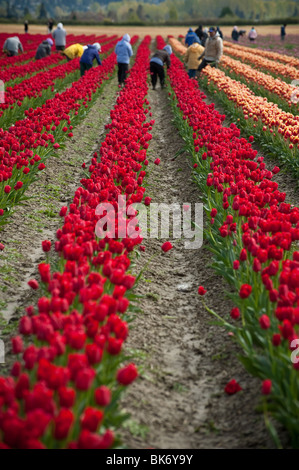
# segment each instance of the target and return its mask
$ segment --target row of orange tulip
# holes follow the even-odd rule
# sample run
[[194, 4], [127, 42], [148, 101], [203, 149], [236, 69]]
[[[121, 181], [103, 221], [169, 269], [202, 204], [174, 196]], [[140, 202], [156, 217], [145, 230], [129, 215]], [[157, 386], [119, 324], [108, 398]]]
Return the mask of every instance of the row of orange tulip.
[[[290, 139], [290, 148], [299, 144], [299, 116], [295, 116], [291, 113], [287, 113], [282, 110], [275, 104], [260, 96], [255, 95], [246, 85], [229, 77], [222, 71], [215, 68], [207, 67], [202, 72], [212, 81], [217, 85], [218, 89], [224, 91], [228, 98], [242, 108], [245, 118], [253, 118], [255, 122], [260, 119], [265, 124], [264, 131], [268, 125], [272, 133], [272, 127], [277, 127], [280, 134], [286, 139]], [[169, 41], [175, 51], [180, 54], [184, 53], [182, 44], [174, 38], [170, 38]], [[221, 61], [225, 64], [229, 59], [224, 56]], [[247, 65], [239, 63], [243, 69]], [[268, 78], [269, 82], [271, 77], [264, 74]]]
[[221, 61], [221, 65], [230, 70], [245, 78], [258, 84], [262, 86], [269, 91], [276, 94], [288, 102], [288, 105], [295, 104], [293, 97], [295, 97], [297, 88], [295, 86], [288, 84], [282, 80], [271, 76], [255, 69], [250, 66], [233, 59], [227, 56], [223, 56]]
[[242, 62], [248, 62], [259, 68], [265, 69], [270, 72], [286, 77], [293, 80], [299, 79], [299, 73], [297, 68], [292, 66], [273, 61], [255, 54], [245, 51], [230, 47], [224, 46], [224, 52], [232, 56], [242, 60]]
[[208, 67], [202, 72], [209, 78], [209, 84], [212, 80], [216, 84], [217, 88], [225, 93], [229, 100], [234, 102], [243, 110], [245, 118], [251, 118], [255, 121], [261, 120], [265, 125], [263, 130], [266, 130], [268, 125], [272, 133], [275, 127], [278, 128], [278, 132], [286, 139], [291, 140], [290, 148], [292, 149], [294, 144], [299, 144], [299, 116], [295, 116], [291, 113], [287, 113], [283, 111], [275, 104], [260, 96], [255, 95], [246, 85], [230, 78], [222, 71], [218, 69]]
[[[275, 52], [268, 51], [260, 49], [254, 49], [254, 54], [273, 60], [278, 60], [278, 61], [283, 63], [294, 67], [298, 67], [299, 65], [299, 59], [298, 59], [294, 57], [282, 54]], [[249, 47], [243, 46], [237, 44], [233, 44], [227, 41], [224, 41], [224, 46], [231, 47], [231, 48], [240, 50], [245, 52], [249, 52], [252, 53], [253, 49]]]
[[182, 55], [184, 55], [187, 49], [181, 42], [173, 37], [169, 37], [168, 40], [168, 44], [171, 45], [174, 50], [178, 53]]

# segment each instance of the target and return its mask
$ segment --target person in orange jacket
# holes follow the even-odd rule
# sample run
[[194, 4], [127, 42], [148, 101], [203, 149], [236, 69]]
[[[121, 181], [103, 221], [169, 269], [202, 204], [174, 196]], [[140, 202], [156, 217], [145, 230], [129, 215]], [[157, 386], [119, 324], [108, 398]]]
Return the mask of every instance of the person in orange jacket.
[[195, 39], [194, 43], [189, 46], [185, 54], [185, 62], [187, 65], [189, 78], [196, 78], [196, 72], [199, 66], [200, 62], [198, 58], [202, 53], [204, 50], [204, 48], [197, 39], [196, 41]]

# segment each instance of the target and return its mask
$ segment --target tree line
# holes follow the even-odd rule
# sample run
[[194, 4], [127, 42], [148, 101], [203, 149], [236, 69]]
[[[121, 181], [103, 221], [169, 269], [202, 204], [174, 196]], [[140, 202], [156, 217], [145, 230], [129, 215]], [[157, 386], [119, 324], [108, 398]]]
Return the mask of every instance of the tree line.
[[51, 17], [67, 20], [80, 21], [109, 22], [114, 23], [153, 24], [194, 22], [195, 18], [219, 18], [221, 23], [240, 20], [253, 21], [265, 21], [277, 18], [286, 18], [299, 17], [299, 0], [252, 0], [248, 2], [239, 2], [239, 0], [200, 0], [113, 0], [45, 0], [41, 2], [37, 0], [0, 0], [0, 18], [17, 19], [25, 18], [31, 20], [42, 20]]

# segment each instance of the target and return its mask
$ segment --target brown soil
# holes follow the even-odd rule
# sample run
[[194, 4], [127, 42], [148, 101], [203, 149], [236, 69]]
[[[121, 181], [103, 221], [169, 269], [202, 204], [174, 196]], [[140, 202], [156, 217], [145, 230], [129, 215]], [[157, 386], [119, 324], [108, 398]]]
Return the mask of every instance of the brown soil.
[[[131, 448], [171, 448], [175, 449], [192, 448], [273, 448], [273, 444], [268, 436], [262, 416], [254, 410], [259, 403], [260, 381], [249, 376], [237, 360], [238, 348], [223, 328], [212, 324], [213, 317], [205, 310], [197, 293], [198, 286], [203, 285], [208, 291], [206, 298], [207, 304], [222, 316], [228, 314], [232, 306], [225, 294], [227, 286], [213, 271], [210, 266], [212, 259], [205, 244], [200, 250], [185, 250], [182, 241], [176, 242], [173, 250], [165, 254], [161, 252], [162, 241], [148, 238], [145, 242], [146, 251], [137, 262], [136, 274], [154, 254], [160, 255], [151, 262], [137, 291], [142, 296], [141, 305], [143, 313], [136, 316], [127, 346], [140, 352], [138, 363], [142, 371], [140, 379], [130, 387], [124, 401], [125, 410], [132, 415], [123, 434], [123, 441]], [[149, 193], [154, 202], [177, 203], [181, 204], [200, 202], [199, 190], [193, 182], [188, 157], [184, 154], [174, 160], [174, 155], [184, 144], [177, 131], [170, 122], [171, 112], [166, 92], [159, 90], [148, 92], [155, 122], [150, 149], [151, 159], [161, 158], [161, 163], [158, 167], [154, 165], [149, 180]], [[227, 396], [224, 392], [225, 384], [234, 377], [244, 390], [233, 396]]]
[[[187, 33], [187, 26], [147, 26], [143, 27], [133, 26], [64, 26], [69, 34], [95, 34], [99, 35], [104, 34], [111, 35], [116, 34], [120, 36], [128, 32], [132, 36], [136, 34], [142, 38], [146, 35], [150, 35], [155, 38], [157, 34], [166, 37], [169, 35], [177, 36], [181, 34], [184, 35]], [[12, 33], [20, 34], [24, 32], [24, 26], [21, 24], [0, 24], [0, 33]], [[257, 27], [258, 34], [267, 35], [271, 34], [280, 35], [280, 25], [266, 25]], [[43, 34], [48, 34], [46, 25], [29, 25], [29, 33], [34, 34], [38, 33]], [[298, 25], [287, 25], [287, 34], [298, 34]], [[224, 35], [231, 39], [232, 26], [223, 26], [221, 29]], [[242, 29], [249, 31], [252, 25], [242, 26]], [[193, 28], [196, 29], [199, 25], [194, 25]]]

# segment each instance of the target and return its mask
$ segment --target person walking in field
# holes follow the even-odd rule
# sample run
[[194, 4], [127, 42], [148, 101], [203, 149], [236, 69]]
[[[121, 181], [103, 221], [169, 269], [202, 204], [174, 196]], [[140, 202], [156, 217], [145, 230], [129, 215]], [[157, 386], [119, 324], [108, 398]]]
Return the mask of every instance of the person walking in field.
[[172, 53], [172, 49], [170, 45], [167, 45], [161, 50], [156, 51], [150, 61], [150, 70], [152, 86], [152, 89], [155, 90], [157, 82], [157, 78], [159, 77], [161, 88], [164, 88], [165, 84], [165, 80], [164, 63], [169, 68], [171, 64], [170, 56]]
[[59, 51], [64, 50], [66, 45], [66, 34], [67, 34], [64, 28], [62, 23], [58, 23], [57, 26], [57, 28], [53, 31], [52, 36], [55, 42], [56, 50]]
[[197, 76], [199, 77], [200, 73], [202, 69], [209, 65], [213, 67], [217, 67], [223, 53], [223, 42], [219, 35], [214, 27], [210, 27], [209, 32], [209, 37], [206, 42], [205, 49], [201, 55], [198, 59], [203, 59], [197, 70]]
[[48, 38], [42, 42], [38, 47], [36, 52], [35, 59], [38, 60], [51, 55], [51, 48], [53, 45], [54, 44], [52, 39], [50, 38]]
[[3, 46], [3, 51], [6, 52], [7, 56], [9, 57], [18, 55], [19, 52], [23, 53], [23, 47], [18, 37], [17, 36], [13, 36], [15, 37], [7, 38]]
[[66, 56], [67, 61], [73, 60], [73, 59], [77, 58], [81, 58], [83, 54], [85, 49], [87, 49], [87, 46], [83, 46], [80, 44], [73, 44], [60, 53]]
[[189, 28], [187, 35], [185, 37], [185, 46], [188, 47], [196, 40], [200, 42], [200, 40], [196, 33], [194, 32], [192, 28]]
[[196, 72], [198, 68], [200, 63], [198, 57], [203, 53], [204, 49], [204, 47], [197, 41], [195, 41], [192, 45], [188, 47], [186, 52], [185, 55], [185, 62], [187, 65], [189, 78], [195, 78], [196, 76]]
[[249, 37], [250, 42], [254, 42], [257, 37], [257, 33], [254, 27], [252, 27], [248, 34], [248, 39]]
[[48, 33], [51, 34], [52, 32], [52, 28], [53, 30], [54, 23], [53, 19], [49, 19], [48, 22]]
[[28, 20], [25, 20], [24, 25], [24, 33], [27, 34], [28, 33], [29, 25]]
[[217, 26], [216, 31], [219, 35], [222, 40], [223, 40], [223, 35], [222, 31], [219, 26]]
[[234, 26], [231, 36], [234, 41], [237, 42], [238, 42], [239, 37], [239, 33], [238, 28], [237, 26]]
[[131, 38], [130, 38], [129, 34], [125, 34], [121, 40], [117, 43], [115, 48], [115, 52], [117, 56], [118, 72], [118, 80], [119, 86], [123, 85], [129, 68], [130, 58], [133, 54], [133, 51], [130, 42]]
[[98, 65], [102, 64], [99, 54], [100, 50], [101, 52], [101, 47], [99, 43], [95, 43], [92, 45], [88, 45], [86, 49], [84, 51], [81, 57], [80, 62], [80, 71], [81, 77], [84, 76], [85, 72], [92, 68], [94, 59], [97, 61]]
[[284, 40], [286, 35], [286, 29], [285, 29], [287, 25], [285, 24], [281, 26], [281, 40]]

